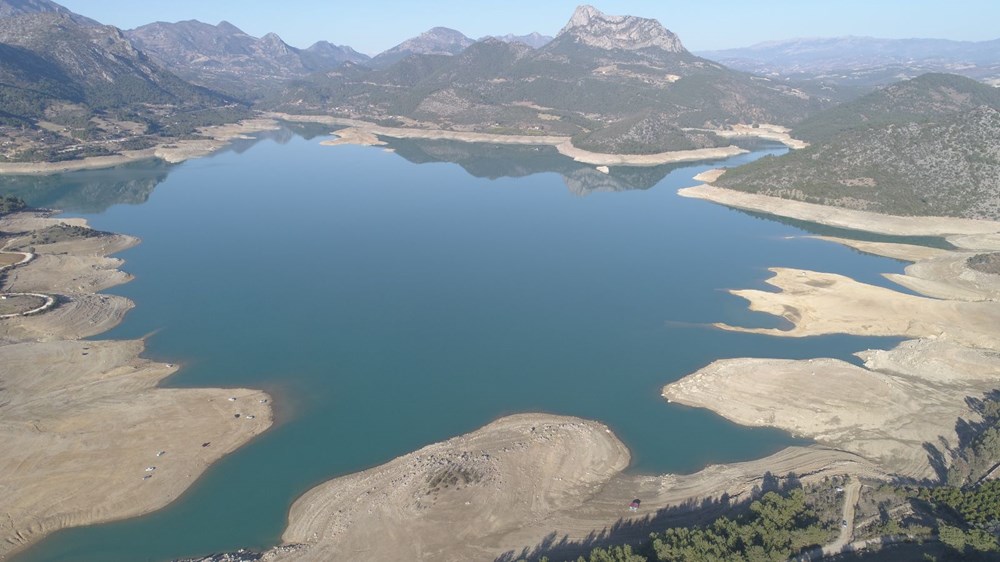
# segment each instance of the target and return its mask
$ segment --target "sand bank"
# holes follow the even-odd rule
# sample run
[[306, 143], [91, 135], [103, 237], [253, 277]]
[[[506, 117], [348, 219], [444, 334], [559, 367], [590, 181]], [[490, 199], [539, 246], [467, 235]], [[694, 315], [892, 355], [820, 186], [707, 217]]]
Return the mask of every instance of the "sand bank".
[[139, 150], [123, 151], [119, 154], [106, 156], [97, 156], [61, 162], [48, 162], [30, 163], [26, 162], [0, 163], [0, 174], [15, 175], [42, 175], [90, 169], [108, 168], [143, 160], [158, 158], [170, 163], [176, 163], [210, 154], [224, 147], [232, 140], [242, 138], [251, 133], [277, 129], [279, 127], [276, 121], [269, 119], [248, 119], [238, 123], [207, 127], [198, 130], [198, 134], [207, 138], [168, 141], [147, 149]]
[[383, 146], [387, 144], [379, 139], [377, 135], [364, 129], [353, 127], [341, 129], [333, 133], [338, 137], [335, 139], [321, 141], [320, 145], [329, 146], [335, 146], [343, 144], [365, 146]]
[[864, 368], [828, 358], [794, 361], [744, 358], [719, 361], [664, 388], [664, 396], [671, 400], [710, 409], [740, 424], [779, 427], [870, 459], [894, 474], [921, 479], [938, 477], [951, 460], [950, 455], [957, 442], [956, 427], [960, 420], [976, 421], [980, 416], [968, 404], [996, 388], [1000, 377], [1000, 276], [971, 270], [966, 259], [997, 244], [1000, 223], [937, 217], [893, 217], [748, 194], [707, 186], [683, 189], [681, 195], [706, 199], [735, 207], [845, 228], [886, 234], [945, 237], [960, 249], [946, 250], [904, 244], [825, 238], [865, 252], [912, 262], [902, 274], [885, 275], [918, 295], [865, 284], [837, 274], [773, 267], [774, 276], [766, 281], [779, 291], [734, 290], [730, 292], [748, 300], [751, 309], [782, 317], [793, 326], [788, 329], [744, 328], [720, 324], [719, 328], [788, 337], [840, 333], [875, 336], [917, 337], [890, 350], [871, 350], [857, 354], [864, 360]]
[[[743, 501], [762, 485], [765, 472], [783, 475], [794, 472], [808, 480], [836, 474], [882, 475], [857, 455], [816, 447], [792, 447], [761, 461], [713, 466], [693, 475], [638, 476], [621, 474], [629, 461], [629, 452], [604, 425], [575, 418], [538, 414], [524, 414], [502, 418], [474, 432], [426, 447], [370, 470], [328, 481], [303, 495], [292, 507], [282, 547], [266, 554], [264, 560], [412, 560], [461, 561], [490, 560], [506, 555], [512, 560], [531, 552], [572, 555], [592, 542], [636, 540], [670, 522], [714, 516], [734, 502]], [[640, 509], [634, 514], [627, 509], [630, 500], [641, 499]], [[546, 541], [552, 545], [535, 550]]]
[[768, 328], [743, 328], [720, 323], [715, 325], [723, 329], [788, 337], [799, 337], [840, 333], [864, 336], [892, 336], [940, 338], [967, 346], [1000, 350], [1000, 306], [990, 302], [962, 302], [922, 297], [859, 282], [841, 275], [786, 268], [771, 268], [774, 276], [765, 281], [780, 291], [734, 290], [729, 292], [750, 301], [750, 309], [783, 317], [793, 325], [790, 329]]
[[736, 146], [664, 152], [660, 153], [639, 155], [621, 154], [607, 154], [591, 152], [576, 147], [568, 140], [555, 146], [558, 152], [578, 162], [603, 166], [654, 166], [673, 163], [688, 162], [716, 159], [722, 159], [749, 152]]
[[[95, 292], [129, 280], [118, 268], [122, 261], [105, 256], [136, 244], [136, 238], [118, 235], [101, 235], [30, 246], [37, 257], [8, 271], [0, 290], [27, 290], [57, 296], [57, 308], [38, 315], [0, 320], [0, 449], [5, 451], [0, 460], [0, 560], [55, 530], [140, 515], [162, 507], [177, 498], [214, 461], [248, 441], [271, 425], [270, 401], [259, 391], [240, 389], [161, 389], [156, 386], [177, 367], [140, 358], [143, 341], [80, 341], [82, 337], [98, 334], [116, 325], [132, 305], [127, 299]], [[31, 213], [22, 213], [0, 219], [0, 232], [12, 237], [7, 247], [18, 248], [31, 244], [30, 233], [63, 221]]]

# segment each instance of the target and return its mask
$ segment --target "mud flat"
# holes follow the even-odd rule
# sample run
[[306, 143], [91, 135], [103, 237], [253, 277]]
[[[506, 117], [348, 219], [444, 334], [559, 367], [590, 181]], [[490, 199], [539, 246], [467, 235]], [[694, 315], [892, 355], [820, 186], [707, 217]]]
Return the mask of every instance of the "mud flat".
[[271, 423], [270, 401], [263, 392], [244, 389], [164, 389], [157, 386], [178, 367], [140, 358], [144, 341], [84, 341], [79, 338], [96, 335], [116, 325], [133, 305], [126, 299], [96, 292], [130, 279], [118, 269], [122, 261], [106, 256], [138, 243], [133, 237], [107, 234], [68, 237], [50, 244], [32, 245], [30, 234], [64, 222], [82, 226], [82, 220], [63, 221], [28, 212], [0, 218], [0, 231], [9, 249], [30, 248], [36, 258], [4, 272], [0, 291], [27, 291], [56, 296], [57, 307], [38, 315], [0, 319], [0, 450], [0, 560], [58, 529], [136, 516], [161, 508], [177, 498], [212, 463], [266, 429]]
[[17, 175], [42, 175], [89, 169], [109, 168], [132, 162], [157, 158], [170, 163], [177, 163], [190, 159], [206, 156], [224, 147], [233, 139], [246, 138], [248, 134], [280, 128], [275, 120], [267, 119], [248, 119], [238, 123], [207, 127], [198, 130], [198, 134], [206, 138], [169, 141], [147, 149], [139, 150], [123, 151], [119, 154], [106, 156], [97, 156], [61, 162], [44, 162], [32, 163], [26, 162], [0, 163], [0, 174]]

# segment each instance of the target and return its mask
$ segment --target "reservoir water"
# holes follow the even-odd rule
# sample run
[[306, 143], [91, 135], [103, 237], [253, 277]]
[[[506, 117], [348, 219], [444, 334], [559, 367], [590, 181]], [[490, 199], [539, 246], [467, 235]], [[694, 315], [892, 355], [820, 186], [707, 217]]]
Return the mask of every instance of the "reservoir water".
[[738, 427], [709, 412], [665, 403], [660, 387], [722, 357], [851, 357], [856, 350], [890, 346], [894, 340], [840, 336], [789, 339], [722, 332], [705, 326], [712, 322], [760, 326], [780, 325], [776, 319], [751, 312], [725, 288], [766, 288], [767, 266], [789, 266], [846, 274], [865, 282], [888, 285], [880, 274], [901, 271], [903, 264], [806, 237], [805, 229], [675, 195], [696, 173], [720, 165], [733, 166], [786, 149], [768, 144], [728, 161], [655, 168], [613, 168], [608, 176], [545, 148], [477, 146], [443, 142], [396, 142], [391, 148], [319, 146], [317, 138], [284, 130], [181, 165], [139, 164], [114, 170], [0, 180], [0, 192], [18, 194], [34, 205], [62, 208], [69, 216], [85, 216], [94, 228], [139, 236], [143, 244], [120, 255], [136, 280], [111, 290], [137, 302], [122, 325], [99, 338], [148, 338], [147, 356], [184, 366], [165, 386], [259, 387], [274, 393], [277, 421], [272, 430], [212, 467], [186, 494], [165, 509], [141, 518], [57, 532], [15, 560], [92, 562], [160, 561], [245, 547], [264, 548], [278, 543], [290, 503], [322, 480], [374, 466], [430, 443], [467, 432], [509, 413], [539, 411], [579, 416], [606, 422], [633, 452], [633, 472], [692, 472], [708, 464], [758, 458], [800, 441], [781, 431]]

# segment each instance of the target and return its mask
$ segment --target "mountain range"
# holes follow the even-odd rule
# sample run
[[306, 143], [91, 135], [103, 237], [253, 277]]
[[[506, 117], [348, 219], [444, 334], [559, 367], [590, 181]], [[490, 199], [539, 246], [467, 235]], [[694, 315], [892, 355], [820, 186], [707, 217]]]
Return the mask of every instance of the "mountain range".
[[[253, 109], [357, 118], [393, 126], [436, 128], [504, 134], [571, 136], [576, 146], [593, 151], [637, 154], [718, 146], [729, 142], [710, 132], [737, 124], [772, 123], [794, 126], [805, 139], [854, 124], [850, 117], [816, 126], [813, 116], [848, 96], [870, 91], [874, 85], [841, 88], [829, 85], [834, 68], [848, 66], [854, 78], [882, 76], [888, 66], [901, 64], [912, 70], [932, 64], [987, 68], [997, 57], [993, 43], [889, 41], [855, 38], [770, 43], [743, 51], [704, 53], [769, 75], [752, 75], [688, 52], [678, 36], [653, 19], [605, 14], [590, 6], [579, 6], [555, 38], [539, 35], [488, 37], [476, 41], [453, 29], [436, 27], [372, 57], [322, 40], [303, 50], [289, 45], [273, 32], [256, 38], [225, 21], [212, 25], [192, 20], [173, 23], [155, 22], [125, 32], [73, 13], [50, 0], [0, 0], [0, 126], [18, 141], [5, 143], [0, 159], [58, 160], [151, 146], [164, 139], [192, 134], [197, 127], [246, 117]], [[878, 110], [864, 118], [879, 122]]]
[[164, 67], [194, 83], [249, 100], [260, 95], [265, 88], [256, 87], [307, 75], [312, 72], [322, 72], [334, 69], [344, 62], [366, 62], [370, 58], [345, 46], [337, 46], [325, 41], [320, 41], [305, 49], [298, 49], [287, 44], [277, 34], [269, 33], [260, 38], [253, 37], [226, 21], [213, 25], [192, 20], [173, 23], [156, 22], [124, 32], [134, 45]]
[[199, 126], [236, 120], [249, 115], [248, 108], [216, 92], [193, 85], [161, 67], [134, 46], [118, 28], [102, 25], [67, 11], [44, 0], [3, 0], [0, 9], [11, 16], [0, 18], [0, 124], [5, 141], [0, 159], [55, 161], [110, 154], [153, 146], [160, 139], [188, 135]]
[[841, 86], [852, 86], [856, 89], [867, 89], [914, 77], [929, 72], [943, 72], [957, 74], [1000, 86], [1000, 39], [977, 42], [936, 39], [889, 39], [849, 36], [829, 38], [808, 38], [766, 42], [743, 48], [698, 52], [700, 56], [714, 60], [735, 69], [773, 77], [781, 77], [810, 81], [820, 81]]
[[[384, 124], [426, 126], [504, 133], [570, 135], [582, 146], [599, 146], [605, 150], [644, 153], [722, 142], [699, 133], [696, 140], [685, 127], [723, 127], [732, 123], [771, 122], [792, 124], [822, 107], [824, 101], [787, 85], [732, 70], [687, 52], [679, 38], [655, 20], [631, 16], [608, 16], [589, 6], [581, 6], [554, 39], [538, 49], [489, 38], [469, 45], [457, 54], [436, 53], [411, 55], [382, 70], [354, 64], [291, 82], [284, 92], [263, 104], [267, 107], [291, 113], [323, 113], [374, 120]], [[647, 118], [670, 126], [653, 136], [642, 133], [653, 129], [641, 125]], [[611, 125], [619, 125], [620, 135], [607, 134]]]

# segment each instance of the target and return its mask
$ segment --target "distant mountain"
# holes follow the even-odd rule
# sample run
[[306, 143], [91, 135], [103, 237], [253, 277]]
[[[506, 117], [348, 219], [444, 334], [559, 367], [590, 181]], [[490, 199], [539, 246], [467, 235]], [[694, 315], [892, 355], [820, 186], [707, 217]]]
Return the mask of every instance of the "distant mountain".
[[0, 0], [0, 18], [6, 18], [32, 14], [50, 13], [61, 14], [69, 17], [82, 24], [97, 25], [98, 22], [75, 13], [60, 5], [49, 0]]
[[551, 41], [553, 37], [540, 34], [535, 32], [525, 35], [518, 35], [508, 34], [501, 36], [488, 36], [480, 39], [494, 38], [507, 43], [521, 43], [526, 45], [535, 49], [542, 47]]
[[435, 27], [415, 37], [407, 40], [379, 54], [370, 60], [368, 65], [377, 69], [383, 69], [409, 56], [430, 54], [435, 55], [456, 55], [475, 42], [458, 31], [443, 27]]
[[118, 150], [144, 148], [154, 144], [152, 136], [189, 134], [195, 127], [238, 118], [247, 112], [221, 95], [192, 85], [159, 66], [134, 47], [116, 27], [81, 22], [80, 16], [59, 10], [0, 18], [0, 122], [20, 125], [17, 142], [7, 144], [3, 157], [16, 160], [63, 160], [82, 156], [110, 154]]
[[30, 88], [42, 97], [82, 103], [95, 108], [111, 108], [134, 103], [181, 103], [189, 101], [219, 101], [220, 96], [192, 86], [158, 66], [134, 47], [118, 29], [112, 26], [80, 25], [72, 15], [50, 12], [0, 19], [0, 41], [7, 54], [0, 61], [6, 74], [5, 87], [15, 83], [20, 88]]
[[247, 99], [254, 97], [253, 92], [265, 92], [269, 84], [303, 76], [310, 72], [331, 70], [346, 61], [359, 62], [369, 58], [346, 47], [338, 47], [324, 41], [302, 50], [290, 46], [272, 32], [260, 38], [253, 37], [226, 21], [213, 25], [194, 20], [173, 23], [157, 22], [125, 32], [133, 43], [165, 67], [190, 81]]
[[876, 86], [914, 77], [927, 72], [953, 73], [1000, 85], [1000, 39], [981, 42], [954, 41], [941, 39], [887, 39], [848, 36], [848, 37], [795, 39], [762, 43], [744, 48], [700, 52], [699, 55], [737, 69], [765, 75], [820, 80], [843, 85]]
[[[384, 69], [366, 70], [350, 67], [292, 82], [283, 93], [268, 102], [269, 107], [289, 112], [328, 113], [379, 121], [388, 125], [416, 125], [502, 133], [571, 135], [576, 143], [612, 151], [656, 152], [673, 148], [709, 145], [724, 141], [689, 128], [718, 128], [734, 123], [766, 122], [792, 124], [821, 108], [823, 101], [782, 83], [737, 72], [689, 53], [677, 37], [655, 20], [629, 16], [608, 16], [588, 6], [581, 6], [557, 37], [539, 49], [490, 38], [471, 44], [456, 54], [444, 54], [439, 45], [433, 54], [411, 55]], [[657, 129], [653, 123], [669, 123], [670, 131]], [[461, 42], [451, 41], [453, 50], [461, 49]]]
[[370, 60], [369, 56], [358, 52], [348, 46], [342, 45], [338, 46], [326, 41], [318, 41], [306, 49], [298, 51], [304, 69], [310, 72], [331, 70], [338, 67], [345, 62], [360, 63]]
[[958, 75], [930, 74], [887, 87], [854, 101], [813, 116], [793, 130], [793, 134], [813, 140], [812, 146], [780, 157], [765, 158], [726, 172], [716, 183], [724, 187], [811, 202], [899, 215], [934, 215], [1000, 220], [1000, 90]]

